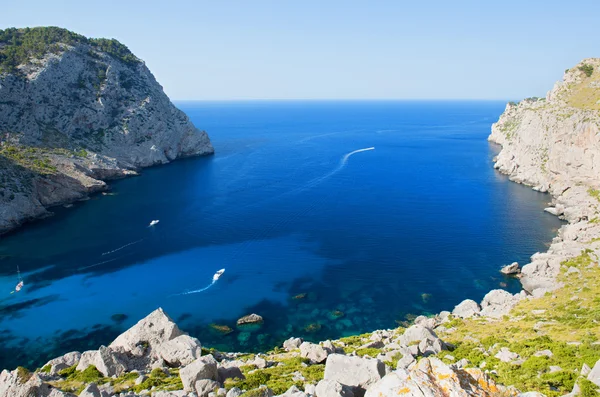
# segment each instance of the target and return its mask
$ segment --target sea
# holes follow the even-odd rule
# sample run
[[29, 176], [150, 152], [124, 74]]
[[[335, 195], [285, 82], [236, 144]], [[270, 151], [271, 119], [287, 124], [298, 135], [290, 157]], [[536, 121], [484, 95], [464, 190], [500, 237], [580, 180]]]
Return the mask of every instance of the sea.
[[[510, 181], [492, 167], [500, 147], [487, 141], [491, 126], [504, 110], [506, 101], [199, 101], [175, 103], [199, 129], [207, 131], [216, 150], [213, 156], [190, 158], [142, 170], [141, 176], [110, 182], [111, 190], [65, 208], [53, 208], [54, 216], [25, 225], [13, 233], [0, 237], [0, 368], [40, 367], [49, 359], [73, 350], [85, 351], [109, 344], [116, 336], [159, 307], [204, 346], [226, 351], [255, 352], [273, 349], [291, 336], [317, 341], [405, 325], [419, 315], [429, 315], [452, 308], [466, 298], [480, 300], [490, 290], [500, 288], [516, 293], [520, 288], [518, 280], [499, 274], [500, 267], [515, 261], [525, 265], [533, 253], [546, 250], [562, 221], [543, 211], [551, 197]], [[252, 327], [237, 327], [236, 320], [253, 312], [263, 317], [263, 323]], [[25, 283], [22, 291], [11, 293], [19, 280], [18, 269]], [[213, 282], [213, 275], [222, 268], [225, 272]]]

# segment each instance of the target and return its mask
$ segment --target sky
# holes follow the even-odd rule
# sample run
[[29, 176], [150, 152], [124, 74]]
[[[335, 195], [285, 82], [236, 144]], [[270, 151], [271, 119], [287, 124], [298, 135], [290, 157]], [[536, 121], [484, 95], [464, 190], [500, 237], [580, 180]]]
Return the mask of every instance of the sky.
[[597, 37], [600, 1], [511, 0], [495, 1], [439, 0], [421, 1], [386, 0], [357, 1], [349, 0], [241, 0], [237, 1], [173, 0], [167, 1], [105, 0], [101, 2], [64, 0], [8, 1], [0, 6], [0, 30], [9, 27], [60, 26], [90, 37], [117, 38], [143, 60], [173, 100], [297, 99], [492, 99], [515, 100], [532, 96], [544, 96], [565, 70], [587, 57], [600, 56]]

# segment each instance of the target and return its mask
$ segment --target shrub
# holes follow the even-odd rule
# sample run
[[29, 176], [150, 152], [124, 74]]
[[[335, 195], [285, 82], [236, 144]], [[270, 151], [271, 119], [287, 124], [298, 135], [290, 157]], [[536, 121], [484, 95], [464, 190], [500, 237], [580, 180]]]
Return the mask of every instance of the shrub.
[[589, 77], [593, 74], [593, 70], [594, 70], [593, 66], [588, 64], [584, 64], [578, 67], [578, 69], [584, 73], [587, 77]]

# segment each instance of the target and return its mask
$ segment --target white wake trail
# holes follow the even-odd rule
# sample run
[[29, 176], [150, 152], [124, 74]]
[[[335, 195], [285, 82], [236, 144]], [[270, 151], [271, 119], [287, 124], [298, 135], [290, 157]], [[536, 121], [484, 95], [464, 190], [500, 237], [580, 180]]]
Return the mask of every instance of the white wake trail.
[[124, 245], [116, 249], [106, 252], [102, 253], [102, 256], [111, 254], [121, 250], [127, 247], [138, 243], [144, 240], [145, 239], [141, 239], [136, 241], [135, 241]]
[[176, 296], [193, 294], [203, 292], [207, 290], [214, 285], [225, 271], [225, 269], [220, 269], [222, 270], [217, 271], [213, 276], [212, 282], [207, 286], [201, 289], [194, 290], [190, 291], [186, 291], [181, 293], [172, 295], [172, 296]]
[[375, 149], [375, 147], [366, 148], [355, 150], [344, 155], [340, 161], [339, 165], [335, 169], [323, 176], [318, 178], [314, 179], [306, 184], [301, 190], [305, 190], [307, 188], [314, 187], [314, 186], [331, 177], [339, 172], [346, 166], [349, 159], [353, 155], [361, 152], [370, 151]]

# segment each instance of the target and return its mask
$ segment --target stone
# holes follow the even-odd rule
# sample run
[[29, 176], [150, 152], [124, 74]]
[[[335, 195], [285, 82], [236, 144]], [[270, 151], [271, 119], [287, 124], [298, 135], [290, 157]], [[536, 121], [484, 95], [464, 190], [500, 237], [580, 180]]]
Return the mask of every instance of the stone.
[[354, 395], [360, 397], [369, 386], [382, 378], [385, 374], [385, 365], [380, 361], [376, 359], [362, 358], [355, 356], [346, 356], [338, 354], [332, 354], [328, 356], [325, 367], [324, 379], [338, 382], [343, 385], [351, 387]]
[[195, 382], [195, 389], [198, 397], [208, 397], [209, 393], [213, 392], [221, 387], [220, 386], [219, 382], [209, 379], [202, 379]]
[[292, 385], [287, 391], [280, 395], [282, 397], [307, 397], [306, 393], [300, 390], [294, 385]]
[[160, 308], [151, 313], [128, 330], [117, 337], [108, 347], [112, 349], [122, 348], [126, 352], [134, 352], [138, 347], [147, 345], [153, 349], [157, 348], [162, 344], [184, 334], [167, 314]]
[[262, 316], [255, 314], [251, 314], [242, 317], [237, 320], [236, 325], [239, 327], [243, 327], [249, 325], [262, 325], [264, 321]]
[[520, 357], [517, 353], [511, 352], [508, 348], [504, 347], [503, 346], [500, 350], [494, 357], [500, 360], [500, 361], [510, 363], [508, 362], [513, 362], [520, 359]]
[[336, 381], [331, 380], [323, 379], [316, 385], [315, 392], [317, 397], [353, 397], [354, 395], [351, 389], [347, 387]]
[[228, 391], [226, 395], [226, 397], [239, 397], [243, 394], [242, 390], [236, 387], [234, 387]]
[[598, 360], [595, 364], [591, 371], [587, 374], [587, 379], [598, 386], [600, 386], [600, 360]]
[[308, 395], [315, 396], [316, 394], [316, 385], [310, 383], [306, 383], [305, 385], [304, 383], [304, 390]]
[[547, 357], [552, 357], [553, 355], [552, 351], [551, 351], [547, 349], [545, 350], [543, 350], [535, 352], [534, 355], [536, 357], [546, 356]]
[[228, 379], [235, 379], [235, 378], [243, 380], [245, 377], [239, 367], [231, 366], [233, 367], [227, 367], [219, 366], [217, 370], [218, 372], [218, 378], [219, 382], [223, 383]]
[[217, 363], [212, 355], [208, 355], [199, 358], [190, 364], [180, 369], [179, 374], [184, 387], [184, 391], [190, 392], [195, 390], [195, 384], [198, 380], [207, 379], [217, 381], [218, 379], [218, 374]]
[[78, 371], [82, 371], [86, 369], [91, 365], [95, 366], [103, 375], [107, 377], [118, 376], [127, 371], [128, 367], [122, 354], [104, 346], [101, 346], [99, 350], [93, 351], [87, 351], [83, 353], [76, 368]]
[[479, 314], [481, 310], [481, 308], [478, 303], [472, 300], [468, 299], [463, 301], [455, 307], [451, 314], [455, 317], [464, 318], [469, 318], [475, 316]]
[[180, 335], [157, 346], [156, 353], [170, 366], [175, 367], [184, 366], [189, 364], [201, 356], [201, 345], [198, 339], [185, 335]]
[[481, 315], [495, 318], [499, 318], [508, 314], [519, 301], [520, 297], [515, 296], [504, 290], [495, 289], [491, 291], [484, 296], [481, 305]]
[[592, 369], [585, 363], [584, 363], [580, 372], [580, 375], [586, 377], [588, 376]]
[[312, 364], [318, 364], [324, 362], [327, 358], [331, 351], [322, 347], [322, 346], [308, 342], [303, 342], [300, 346], [300, 356], [304, 358], [308, 358]]
[[142, 374], [143, 375], [138, 376], [135, 381], [135, 385], [139, 385], [143, 383], [148, 378], [147, 376]]
[[460, 397], [486, 397], [490, 395], [501, 395], [502, 389], [490, 378], [479, 369], [458, 369], [447, 365], [437, 358], [424, 358], [410, 371], [402, 369], [389, 373], [367, 389], [365, 397], [376, 397], [399, 396], [399, 395], [421, 397], [447, 396]]
[[74, 352], [70, 352], [63, 355], [57, 358], [51, 360], [46, 363], [42, 368], [50, 366], [50, 375], [56, 375], [60, 371], [64, 369], [68, 368], [74, 365], [78, 364], [81, 357], [81, 353], [76, 351]]
[[429, 328], [419, 325], [413, 325], [405, 330], [405, 332], [400, 336], [398, 340], [401, 345], [408, 346], [416, 342], [420, 342], [425, 339], [432, 340], [438, 339], [434, 331]]
[[79, 397], [103, 397], [98, 387], [95, 383], [90, 383], [80, 392]]
[[299, 348], [303, 341], [301, 338], [296, 338], [292, 337], [283, 342], [283, 346], [284, 350], [288, 351], [288, 352]]
[[42, 379], [36, 374], [21, 373], [18, 369], [11, 372], [4, 370], [0, 373], [0, 397], [21, 397], [46, 396], [50, 394], [50, 386], [42, 381]]
[[518, 274], [520, 271], [520, 267], [518, 263], [516, 262], [514, 262], [509, 265], [504, 266], [500, 271], [502, 273], [506, 275], [511, 275]]

